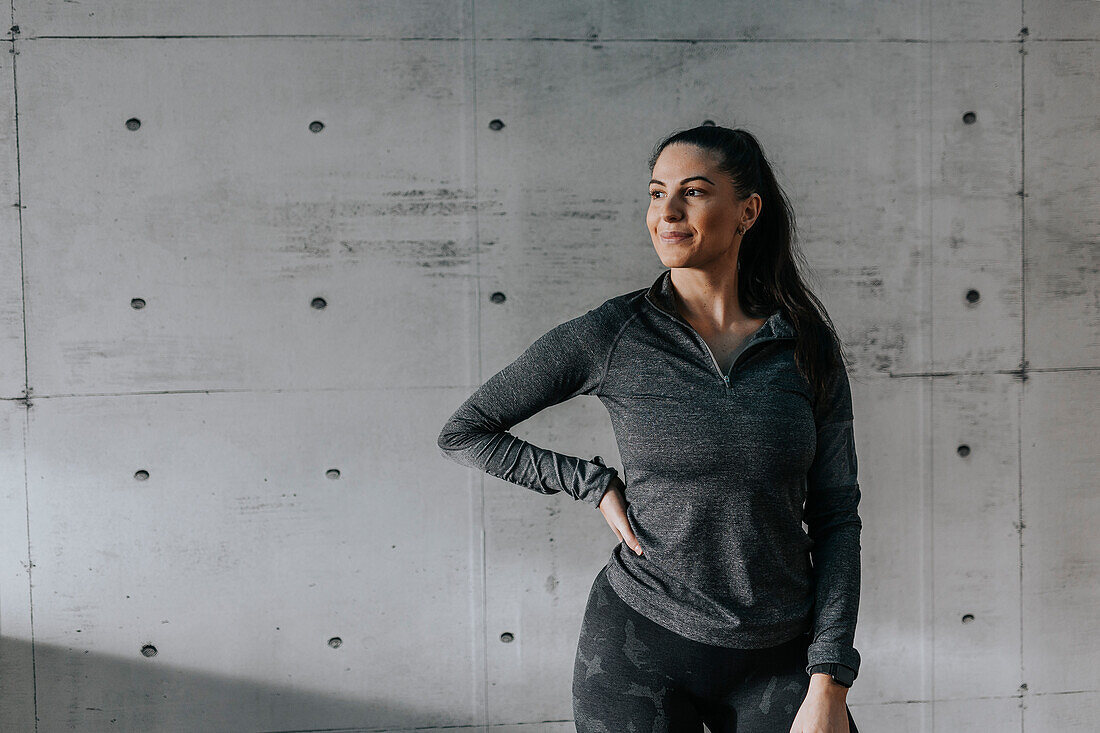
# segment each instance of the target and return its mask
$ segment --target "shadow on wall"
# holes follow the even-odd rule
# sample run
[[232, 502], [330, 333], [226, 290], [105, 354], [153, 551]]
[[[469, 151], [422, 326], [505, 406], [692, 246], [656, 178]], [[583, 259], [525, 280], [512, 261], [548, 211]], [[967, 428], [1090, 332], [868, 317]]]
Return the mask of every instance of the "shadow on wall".
[[364, 690], [363, 699], [353, 700], [298, 689], [292, 684], [279, 686], [189, 670], [174, 669], [154, 658], [133, 661], [40, 643], [33, 645], [37, 686], [31, 684], [31, 650], [29, 641], [0, 637], [0, 729], [7, 733], [35, 733], [33, 695], [38, 701], [38, 733], [61, 731], [115, 732], [200, 731], [207, 733], [257, 733], [323, 730], [327, 733], [359, 731], [403, 733], [417, 726], [447, 725], [453, 731], [483, 731], [484, 726], [454, 727], [454, 711], [430, 711], [420, 707], [413, 709], [387, 701], [370, 699], [370, 690]]

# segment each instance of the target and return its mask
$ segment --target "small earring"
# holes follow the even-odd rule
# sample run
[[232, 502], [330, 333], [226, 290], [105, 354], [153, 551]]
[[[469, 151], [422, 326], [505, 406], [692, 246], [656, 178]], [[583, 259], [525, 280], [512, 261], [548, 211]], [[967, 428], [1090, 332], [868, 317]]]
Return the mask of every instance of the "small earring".
[[743, 235], [746, 231], [744, 226], [743, 224], [738, 226], [737, 232], [739, 235]]

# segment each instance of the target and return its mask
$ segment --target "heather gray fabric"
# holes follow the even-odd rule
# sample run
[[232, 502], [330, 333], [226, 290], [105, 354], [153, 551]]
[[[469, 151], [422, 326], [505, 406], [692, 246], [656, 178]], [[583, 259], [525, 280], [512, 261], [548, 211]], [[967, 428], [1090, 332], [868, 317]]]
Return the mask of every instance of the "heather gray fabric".
[[836, 661], [859, 673], [860, 655], [853, 646], [860, 589], [860, 502], [849, 377], [843, 368], [836, 373], [826, 400], [814, 405], [811, 387], [793, 363], [795, 330], [779, 310], [743, 343], [728, 375], [722, 375], [705, 341], [675, 309], [669, 269], [648, 287], [620, 295], [542, 335], [513, 362], [488, 379], [454, 412], [437, 437], [442, 456], [546, 495], [562, 492], [597, 507], [617, 470], [535, 445], [507, 431], [545, 408], [581, 394], [596, 395], [608, 410], [623, 464], [628, 520], [645, 553], [639, 557], [620, 541], [607, 563], [609, 584], [629, 606], [664, 627], [701, 643], [745, 649], [774, 646], [812, 629], [807, 666]]

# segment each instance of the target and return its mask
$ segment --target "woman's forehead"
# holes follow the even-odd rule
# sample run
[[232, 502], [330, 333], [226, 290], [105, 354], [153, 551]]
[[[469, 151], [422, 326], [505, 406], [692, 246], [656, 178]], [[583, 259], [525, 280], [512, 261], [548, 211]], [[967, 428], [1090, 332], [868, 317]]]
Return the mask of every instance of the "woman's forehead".
[[663, 149], [654, 166], [655, 172], [659, 168], [678, 168], [682, 166], [689, 166], [712, 171], [718, 168], [718, 161], [716, 156], [711, 152], [693, 144], [679, 142], [668, 145]]

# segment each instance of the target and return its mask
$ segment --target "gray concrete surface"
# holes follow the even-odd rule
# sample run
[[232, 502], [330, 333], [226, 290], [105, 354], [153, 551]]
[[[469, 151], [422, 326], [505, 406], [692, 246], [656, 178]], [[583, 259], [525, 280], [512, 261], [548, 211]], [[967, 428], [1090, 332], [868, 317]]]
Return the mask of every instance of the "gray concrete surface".
[[[863, 594], [856, 643], [864, 662], [848, 701], [862, 732], [1096, 731], [1100, 717], [1100, 404], [1100, 2], [1086, 0], [759, 3], [338, 1], [14, 2], [0, 73], [0, 397], [0, 727], [6, 733], [68, 731], [571, 731], [571, 665], [588, 586], [616, 541], [597, 511], [455, 468], [433, 450], [437, 427], [469, 392], [550, 327], [619, 293], [648, 285], [661, 269], [644, 226], [646, 157], [660, 135], [710, 119], [759, 134], [794, 202], [812, 279], [857, 361], [852, 377], [863, 494]], [[551, 407], [514, 430], [541, 444], [620, 465], [606, 413], [594, 397]]]

